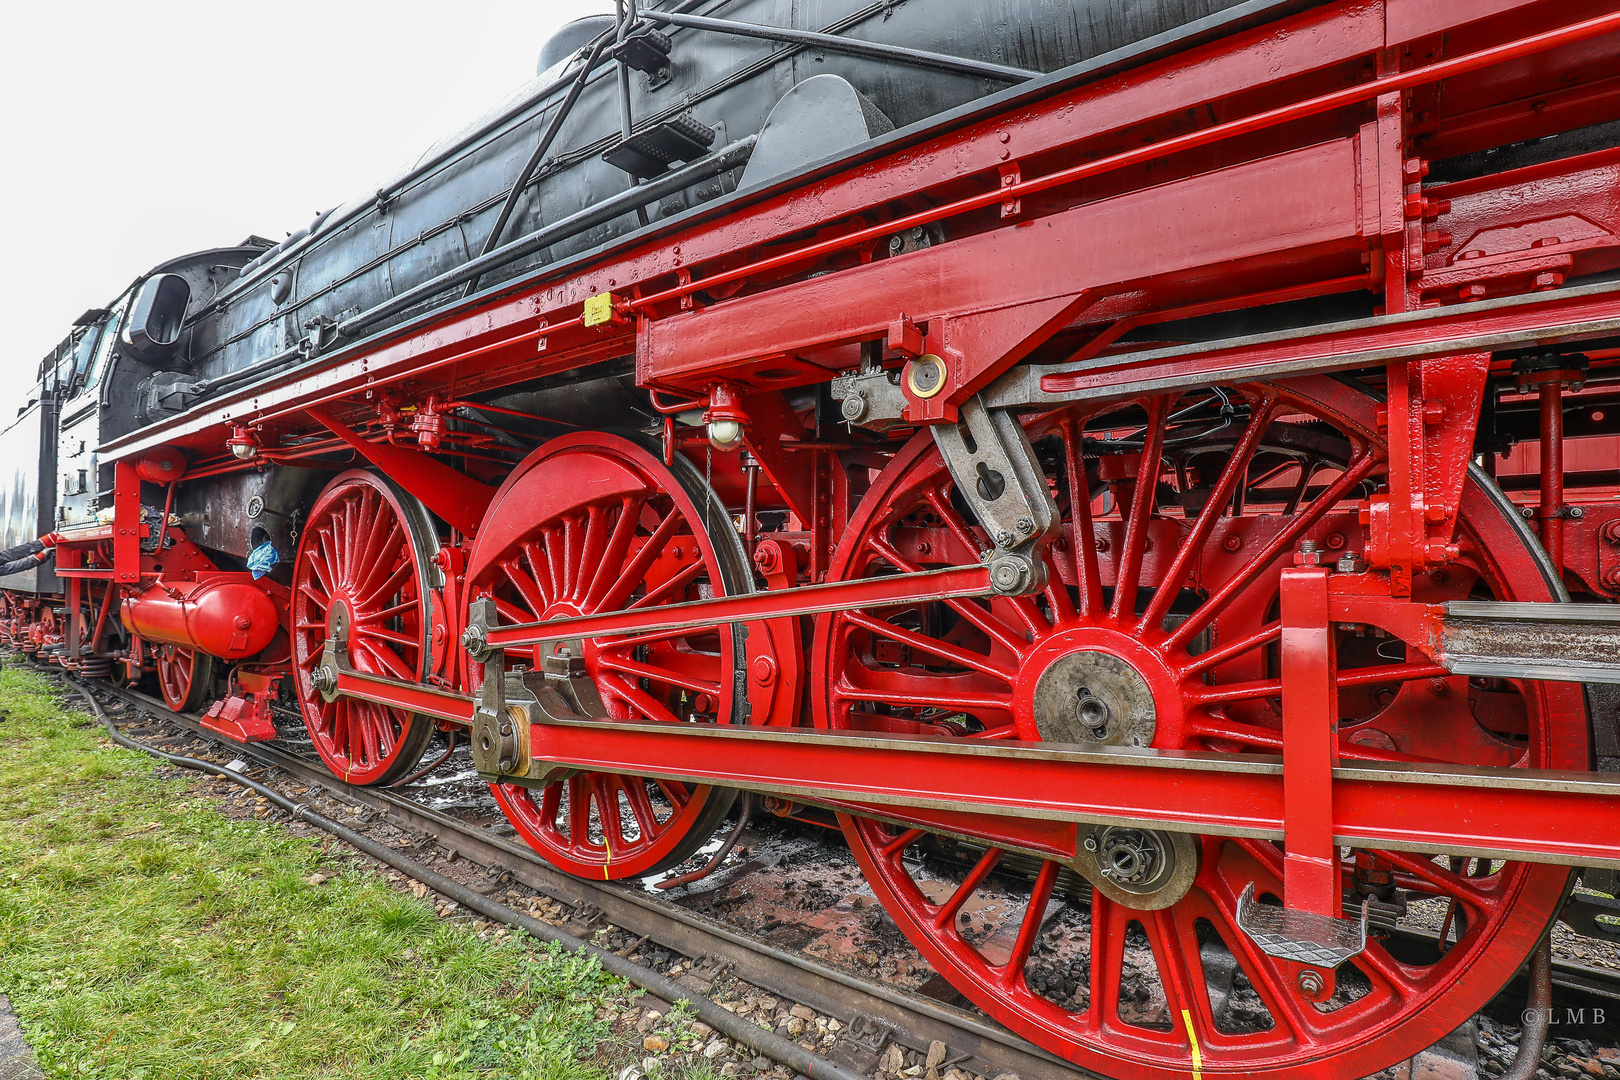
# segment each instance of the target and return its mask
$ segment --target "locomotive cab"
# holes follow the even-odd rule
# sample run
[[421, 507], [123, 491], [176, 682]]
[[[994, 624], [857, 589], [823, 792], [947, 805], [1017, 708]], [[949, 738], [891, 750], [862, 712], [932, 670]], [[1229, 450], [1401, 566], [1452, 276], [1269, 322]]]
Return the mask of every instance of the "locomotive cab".
[[114, 354], [129, 295], [128, 293], [99, 313], [99, 317], [82, 328], [69, 371], [57, 373], [63, 391], [57, 447], [59, 480], [55, 520], [58, 527], [70, 527], [92, 523], [100, 506], [99, 497], [111, 489], [112, 467], [99, 467], [96, 450], [102, 440], [101, 409], [101, 387]]

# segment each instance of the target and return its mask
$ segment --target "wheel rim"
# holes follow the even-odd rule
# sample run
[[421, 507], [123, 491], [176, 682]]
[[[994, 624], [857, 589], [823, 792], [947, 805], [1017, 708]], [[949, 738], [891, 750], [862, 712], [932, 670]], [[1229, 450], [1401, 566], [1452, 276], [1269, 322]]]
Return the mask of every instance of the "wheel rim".
[[165, 704], [177, 711], [189, 711], [198, 704], [197, 699], [205, 690], [199, 679], [199, 655], [194, 649], [172, 644], [165, 644], [158, 647], [155, 660], [158, 685]]
[[[979, 738], [1042, 738], [1036, 695], [1065, 656], [1099, 653], [1123, 659], [1149, 688], [1154, 709], [1151, 745], [1164, 749], [1276, 752], [1275, 584], [1285, 556], [1306, 536], [1354, 548], [1359, 526], [1340, 498], [1385, 469], [1369, 400], [1339, 384], [1311, 378], [1280, 387], [1244, 388], [1251, 409], [1271, 420], [1227, 436], [1232, 450], [1203, 468], [1215, 495], [1183, 517], [1161, 505], [1162, 487], [1130, 514], [1091, 520], [1092, 482], [1079, 480], [1087, 417], [1057, 412], [1030, 423], [1031, 438], [1056, 464], [1066, 531], [1048, 555], [1053, 584], [1041, 598], [949, 605], [953, 620], [926, 609], [843, 612], [820, 618], [814, 660], [819, 726], [933, 729]], [[1273, 843], [1198, 837], [1193, 882], [1158, 911], [1131, 907], [1094, 889], [1087, 915], [1060, 913], [1054, 900], [1059, 864], [1040, 860], [1025, 902], [987, 942], [958, 917], [1004, 862], [993, 821], [960, 864], [915, 871], [917, 855], [954, 843], [872, 820], [845, 816], [845, 832], [876, 894], [924, 956], [974, 1003], [1052, 1051], [1122, 1079], [1184, 1077], [1193, 1064], [1190, 1024], [1207, 1074], [1289, 1073], [1309, 1062], [1335, 1076], [1363, 1076], [1433, 1044], [1483, 1005], [1517, 969], [1555, 913], [1569, 878], [1567, 869], [1513, 863], [1474, 879], [1419, 855], [1379, 852], [1366, 857], [1430, 907], [1450, 901], [1462, 915], [1457, 941], [1438, 959], [1375, 940], [1340, 981], [1346, 997], [1326, 1012], [1296, 997], [1282, 971], [1235, 927], [1236, 899], [1250, 880], [1261, 895], [1281, 896], [1281, 852]], [[1341, 641], [1342, 756], [1584, 768], [1586, 724], [1579, 687], [1533, 683], [1488, 687], [1434, 674], [1389, 638], [1368, 653]], [[899, 456], [872, 487], [829, 576], [839, 579], [974, 559], [984, 541], [950, 502], [948, 474], [925, 435]], [[1479, 584], [1501, 599], [1559, 600], [1519, 520], [1480, 473], [1464, 489], [1463, 563], [1418, 585], [1419, 600], [1457, 598]], [[1303, 463], [1276, 478], [1277, 502], [1255, 506], [1254, 480], [1277, 464], [1262, 434], [1286, 418], [1298, 424], [1286, 442], [1330, 428], [1345, 445], [1341, 468]], [[1236, 1021], [1218, 983], [1235, 971], [1263, 1010]], [[1149, 432], [1188, 403], [1145, 399]], [[1247, 514], [1235, 520], [1221, 481], [1245, 488]], [[1514, 741], [1482, 730], [1477, 711], [1503, 732], [1524, 728]], [[1139, 433], [1144, 461], [1167, 451]]]
[[[684, 458], [667, 468], [655, 451], [626, 437], [581, 432], [550, 442], [509, 477], [486, 517], [467, 568], [469, 599], [494, 595], [501, 622], [523, 622], [693, 600], [706, 590], [721, 596], [750, 590], [752, 584], [730, 518]], [[735, 800], [732, 791], [607, 773], [583, 773], [536, 788], [492, 784], [495, 797], [519, 835], [556, 866], [578, 876], [602, 880], [648, 875], [686, 859], [712, 834]], [[745, 722], [746, 707], [733, 696], [744, 659], [739, 628], [705, 627], [696, 630], [574, 643], [606, 717], [644, 722]], [[540, 667], [537, 648], [507, 650], [508, 662]]]
[[313, 687], [312, 671], [320, 665], [326, 641], [337, 623], [347, 622], [347, 662], [356, 670], [411, 682], [421, 682], [431, 667], [429, 556], [437, 538], [421, 506], [387, 480], [365, 471], [352, 471], [335, 478], [313, 506], [302, 534], [294, 566], [293, 653], [296, 686], [306, 726], [314, 747], [333, 774], [358, 785], [388, 783], [406, 774], [418, 761], [432, 736], [433, 722], [418, 714], [344, 696], [327, 702]]

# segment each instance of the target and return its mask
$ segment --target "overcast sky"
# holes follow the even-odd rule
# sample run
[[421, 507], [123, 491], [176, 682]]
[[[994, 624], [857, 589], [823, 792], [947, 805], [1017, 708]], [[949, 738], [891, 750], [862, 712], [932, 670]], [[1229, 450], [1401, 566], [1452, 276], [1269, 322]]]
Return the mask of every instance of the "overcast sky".
[[612, 0], [474, 0], [368, 3], [357, 0], [164, 0], [59, 2], [9, 4], [0, 52], [0, 192], [6, 212], [0, 242], [0, 326], [4, 326], [5, 372], [28, 374], [83, 310], [107, 304], [139, 274], [168, 258], [198, 249], [231, 245], [254, 233], [279, 240], [321, 211], [378, 185], [434, 142], [485, 112], [534, 75], [540, 47], [556, 27], [577, 16], [612, 10]]

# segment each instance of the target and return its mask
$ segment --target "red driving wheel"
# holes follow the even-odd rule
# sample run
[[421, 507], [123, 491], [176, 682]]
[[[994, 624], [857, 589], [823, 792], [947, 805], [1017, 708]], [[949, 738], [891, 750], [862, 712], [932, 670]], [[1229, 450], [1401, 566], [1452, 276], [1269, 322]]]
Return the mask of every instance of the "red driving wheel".
[[168, 707], [178, 712], [193, 711], [200, 707], [210, 691], [213, 675], [213, 657], [188, 647], [170, 644], [161, 644], [155, 647], [156, 678], [161, 695]]
[[[1283, 384], [1165, 396], [1039, 415], [1026, 425], [1063, 513], [1063, 531], [1046, 552], [1051, 583], [1039, 596], [846, 611], [820, 617], [813, 661], [818, 725], [1240, 753], [1280, 749], [1278, 574], [1303, 539], [1350, 552], [1362, 546], [1354, 505], [1387, 469], [1370, 398], [1336, 381], [1314, 377]], [[1314, 1006], [1236, 924], [1237, 898], [1251, 881], [1263, 900], [1282, 896], [1282, 851], [1270, 842], [1094, 826], [1090, 893], [1060, 890], [1060, 863], [1022, 854], [992, 819], [947, 838], [866, 818], [843, 817], [845, 832], [877, 897], [929, 962], [977, 1005], [1048, 1050], [1121, 1080], [1185, 1078], [1199, 1061], [1204, 1075], [1362, 1077], [1431, 1045], [1480, 1009], [1517, 970], [1554, 918], [1570, 877], [1567, 868], [1378, 851], [1344, 851], [1344, 888], [1386, 900], [1395, 929], [1341, 968], [1333, 1000]], [[1586, 768], [1587, 717], [1578, 685], [1451, 677], [1394, 635], [1338, 632], [1342, 757], [1548, 768]], [[878, 476], [837, 552], [834, 580], [973, 563], [988, 545], [927, 434], [921, 435]], [[1566, 598], [1512, 506], [1478, 469], [1463, 491], [1460, 560], [1417, 581], [1415, 600]], [[999, 931], [965, 917], [994, 892]]]
[[[583, 432], [550, 441], [509, 476], [484, 519], [467, 567], [468, 597], [494, 596], [502, 623], [526, 622], [632, 608], [645, 608], [752, 590], [752, 577], [730, 516], [684, 457], [669, 468], [655, 450], [626, 436]], [[575, 875], [601, 880], [647, 875], [687, 859], [713, 832], [735, 801], [733, 791], [608, 773], [580, 773], [538, 788], [493, 784], [494, 795], [518, 833], [553, 864]], [[735, 695], [745, 663], [742, 627], [710, 627], [573, 642], [572, 647], [607, 717], [653, 723], [746, 723], [746, 710]], [[542, 659], [533, 648], [507, 650], [507, 661], [538, 669]]]
[[356, 670], [414, 683], [425, 678], [431, 665], [430, 560], [437, 549], [437, 534], [422, 505], [389, 480], [361, 469], [336, 476], [317, 500], [303, 529], [293, 571], [293, 665], [297, 692], [311, 742], [332, 774], [358, 786], [390, 783], [414, 769], [432, 737], [434, 722], [419, 714], [342, 696], [327, 702], [314, 687], [310, 673], [321, 664], [325, 643], [339, 627], [347, 632], [347, 662]]

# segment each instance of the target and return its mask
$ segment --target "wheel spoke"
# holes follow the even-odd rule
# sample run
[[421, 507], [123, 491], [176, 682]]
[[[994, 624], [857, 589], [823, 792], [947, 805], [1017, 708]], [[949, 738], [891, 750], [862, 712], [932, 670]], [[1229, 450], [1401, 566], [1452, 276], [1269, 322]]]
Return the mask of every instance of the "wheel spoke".
[[599, 610], [602, 599], [613, 585], [635, 535], [644, 501], [628, 496], [621, 500], [611, 534], [603, 550], [594, 575], [584, 597], [584, 607], [588, 610]]
[[999, 862], [1003, 853], [1003, 849], [991, 847], [984, 852], [946, 901], [934, 911], [933, 920], [935, 927], [941, 929], [954, 928], [956, 919], [964, 904], [968, 901]]
[[388, 608], [357, 615], [354, 621], [358, 624], [368, 624], [385, 622], [392, 619], [420, 613], [420, 603], [416, 600], [407, 600], [399, 604]]
[[656, 588], [650, 590], [640, 598], [629, 605], [629, 609], [654, 607], [666, 602], [680, 602], [680, 593], [691, 583], [706, 572], [707, 568], [703, 562], [698, 561], [682, 569]]
[[1501, 900], [1491, 878], [1472, 878], [1454, 872], [1433, 862], [1420, 854], [1379, 850], [1371, 853], [1410, 875], [1433, 887], [1439, 895], [1452, 898], [1478, 911], [1493, 911], [1500, 906]]
[[1280, 639], [1281, 622], [1272, 622], [1258, 630], [1194, 657], [1182, 669], [1184, 676], [1194, 676]]
[[666, 827], [664, 823], [659, 822], [643, 781], [633, 776], [621, 780], [621, 786], [632, 813], [635, 818], [642, 842], [650, 842], [656, 840]]
[[875, 618], [858, 609], [840, 613], [842, 618], [873, 633], [906, 645], [915, 652], [919, 652], [1002, 679], [1010, 686], [1016, 676], [1016, 670], [1007, 666], [995, 663], [984, 656], [916, 633]]
[[[324, 611], [329, 606], [331, 593], [333, 593], [332, 576], [327, 564], [325, 536], [323, 532], [317, 536], [319, 552], [312, 545], [306, 552], [308, 563], [320, 587], [320, 605]], [[314, 597], [315, 589], [308, 589], [305, 594]]]
[[625, 840], [617, 791], [617, 777], [612, 774], [590, 773], [588, 779], [596, 806], [600, 826], [605, 844], [624, 850]]
[[602, 668], [647, 679], [651, 681], [692, 691], [718, 696], [722, 690], [717, 681], [696, 678], [670, 668], [650, 663], [642, 663], [618, 657], [604, 656], [600, 662]]
[[553, 782], [546, 785], [542, 790], [539, 812], [539, 818], [551, 828], [555, 829], [565, 787], [565, 782]]
[[604, 680], [604, 692], [610, 694], [629, 705], [654, 722], [669, 723], [680, 722], [679, 718], [664, 705], [636, 686], [630, 680], [620, 679]]
[[403, 646], [415, 652], [420, 652], [421, 644], [420, 635], [414, 636], [375, 625], [365, 625], [361, 633], [365, 637], [389, 642]]
[[602, 571], [604, 554], [610, 539], [610, 531], [606, 522], [607, 509], [598, 504], [593, 504], [587, 508], [580, 544], [581, 549], [580, 566], [574, 585], [572, 599], [583, 604]]
[[549, 606], [543, 593], [539, 589], [539, 582], [519, 569], [515, 557], [512, 559], [502, 559], [496, 563], [505, 579], [510, 582], [528, 608], [528, 620], [534, 620], [544, 616]]
[[369, 607], [395, 595], [402, 589], [406, 582], [410, 581], [415, 577], [416, 567], [412, 560], [405, 560], [384, 580], [382, 584], [357, 600], [358, 605]]
[[[1335, 683], [1340, 687], [1355, 687], [1447, 676], [1451, 673], [1443, 666], [1431, 663], [1415, 664], [1402, 664], [1338, 670]], [[1236, 701], [1278, 697], [1282, 692], [1281, 680], [1255, 680], [1246, 682], [1191, 689], [1186, 692], [1187, 700], [1206, 705]]]
[[575, 516], [564, 516], [560, 523], [560, 544], [558, 550], [561, 556], [561, 580], [559, 584], [559, 595], [572, 599], [583, 574], [582, 562], [583, 548], [583, 526]]
[[641, 582], [650, 566], [663, 551], [665, 547], [684, 520], [677, 510], [671, 509], [601, 597], [599, 607], [595, 610], [606, 611], [619, 610]]
[[1151, 399], [1142, 455], [1126, 521], [1124, 538], [1110, 614], [1114, 622], [1124, 622], [1134, 615], [1149, 524], [1155, 509], [1167, 415], [1171, 402], [1169, 396], [1161, 395]]
[[1165, 996], [1171, 1029], [1177, 1042], [1187, 1040], [1187, 1024], [1191, 1023], [1195, 1034], [1206, 1047], [1215, 1028], [1209, 1013], [1207, 985], [1196, 936], [1190, 925], [1184, 925], [1173, 908], [1144, 913], [1142, 924], [1147, 935]]
[[977, 558], [983, 555], [990, 547], [970, 529], [950, 503], [949, 498], [944, 489], [935, 487], [927, 491], [925, 498], [933, 511], [962, 545]]
[[[992, 613], [971, 600], [951, 599], [943, 602], [986, 635], [1016, 656], [1021, 656], [1029, 645], [1028, 640], [1008, 627]], [[903, 572], [916, 573], [921, 567], [907, 559], [884, 540], [874, 535], [869, 541], [871, 550]]]
[[577, 775], [568, 779], [568, 817], [569, 839], [576, 848], [595, 847], [589, 836], [589, 822], [592, 793], [586, 776]]
[[1162, 624], [1178, 591], [1182, 587], [1195, 560], [1203, 556], [1203, 549], [1220, 517], [1230, 505], [1233, 490], [1247, 471], [1262, 436], [1268, 427], [1276, 405], [1276, 396], [1267, 395], [1251, 405], [1248, 425], [1222, 470], [1190, 533], [1184, 537], [1172, 563], [1161, 579], [1154, 595], [1137, 627], [1138, 635]]
[[1095, 532], [1091, 511], [1091, 496], [1081, 453], [1082, 442], [1081, 423], [1071, 414], [1064, 418], [1061, 427], [1065, 450], [1065, 466], [1072, 519], [1070, 543], [1079, 598], [1078, 615], [1090, 617], [1100, 616], [1105, 608], [1098, 564]]
[[[368, 592], [385, 568], [392, 567], [403, 551], [403, 533], [398, 523], [391, 516], [385, 521], [375, 521], [362, 528], [360, 543], [363, 560], [355, 590], [358, 594]], [[411, 554], [406, 547], [402, 554], [407, 561]], [[393, 558], [384, 557], [391, 554]]]
[[1023, 982], [1029, 957], [1046, 918], [1048, 904], [1058, 873], [1058, 864], [1053, 861], [1045, 861], [1038, 872], [1032, 888], [1030, 901], [1024, 912], [1018, 933], [1008, 958], [1000, 967], [1002, 983], [1009, 987]]
[[1130, 913], [1098, 890], [1093, 890], [1090, 908], [1091, 919], [1089, 1008], [1085, 1018], [1086, 1029], [1094, 1034], [1118, 1022], [1121, 984], [1124, 973], [1124, 951], [1126, 931]]
[[1285, 552], [1293, 549], [1300, 538], [1326, 513], [1367, 477], [1378, 462], [1371, 450], [1361, 450], [1339, 478], [1301, 512], [1289, 520], [1287, 525], [1231, 579], [1209, 596], [1187, 620], [1172, 632], [1162, 647], [1168, 654], [1181, 650], [1239, 595], [1252, 586], [1260, 575]]
[[991, 693], [967, 693], [945, 689], [937, 691], [906, 691], [888, 688], [874, 691], [840, 682], [835, 696], [846, 700], [879, 701], [887, 705], [927, 708], [931, 707], [969, 712], [980, 710], [1002, 712], [1007, 708], [1006, 695]]

